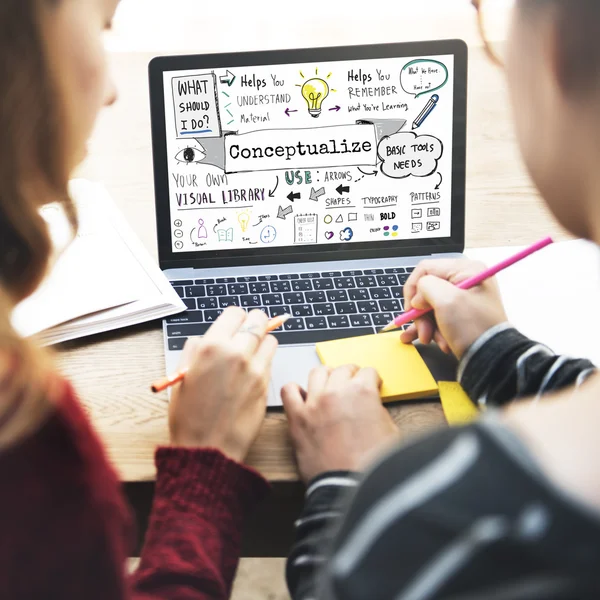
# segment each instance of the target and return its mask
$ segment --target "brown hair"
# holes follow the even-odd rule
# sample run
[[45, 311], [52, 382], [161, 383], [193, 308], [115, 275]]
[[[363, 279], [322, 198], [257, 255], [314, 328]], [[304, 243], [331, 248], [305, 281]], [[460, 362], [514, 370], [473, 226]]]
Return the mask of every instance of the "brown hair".
[[[47, 226], [39, 213], [40, 206], [51, 201], [61, 202], [74, 228], [76, 224], [75, 212], [67, 194], [68, 173], [64, 148], [62, 102], [48, 62], [42, 27], [44, 12], [54, 10], [61, 0], [1, 0], [0, 5], [0, 354], [0, 367], [0, 400], [20, 398], [29, 407], [39, 399], [43, 360], [41, 353], [19, 338], [10, 325], [10, 312], [15, 303], [27, 296], [38, 286], [46, 271], [51, 251], [51, 243]], [[9, 365], [10, 377], [3, 379]], [[0, 404], [0, 415], [7, 409]]]
[[567, 93], [574, 94], [586, 93], [600, 89], [600, 37], [598, 28], [600, 24], [600, 0], [520, 0], [519, 8], [526, 17], [535, 19], [543, 9], [555, 11], [560, 54], [559, 74], [563, 87]]
[[67, 193], [68, 173], [65, 164], [58, 93], [51, 79], [40, 25], [41, 13], [51, 2], [39, 0], [3, 0], [0, 4], [0, 88], [2, 96], [0, 103], [0, 218], [0, 283], [7, 294], [16, 301], [32, 292], [44, 275], [51, 249], [47, 226], [38, 211], [42, 204], [55, 200], [62, 202], [70, 218], [74, 220], [74, 212]]

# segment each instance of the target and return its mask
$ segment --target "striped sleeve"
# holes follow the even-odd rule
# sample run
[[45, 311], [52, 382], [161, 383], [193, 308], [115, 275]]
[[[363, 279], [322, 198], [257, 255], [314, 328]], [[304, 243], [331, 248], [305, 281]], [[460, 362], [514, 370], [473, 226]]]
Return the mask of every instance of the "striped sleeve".
[[305, 497], [305, 503], [302, 515], [296, 522], [296, 542], [287, 561], [286, 576], [289, 590], [292, 598], [310, 599], [315, 597], [315, 575], [324, 563], [333, 541], [334, 532], [338, 529], [345, 506], [349, 498], [358, 485], [358, 474], [341, 471], [339, 472], [328, 472], [315, 478], [308, 486]]
[[[450, 577], [447, 572], [451, 568], [462, 574], [461, 565], [452, 566], [454, 559], [488, 544], [488, 536], [494, 541], [499, 522], [491, 511], [480, 514], [481, 500], [486, 498], [492, 507], [495, 499], [506, 497], [505, 490], [509, 487], [524, 495], [519, 518], [513, 505], [517, 493], [498, 509], [510, 511], [510, 519], [526, 519], [540, 494], [539, 488], [530, 505], [524, 504], [530, 486], [524, 469], [517, 468], [482, 437], [477, 425], [467, 429], [446, 431], [413, 446], [399, 450], [381, 464], [358, 487], [358, 475], [347, 473], [326, 473], [315, 480], [308, 489], [304, 512], [296, 524], [297, 540], [287, 563], [288, 586], [294, 600], [377, 598], [419, 599], [444, 597], [428, 585], [433, 576], [419, 579], [416, 575], [429, 564], [434, 575], [440, 571], [442, 579]], [[505, 322], [489, 330], [472, 345], [460, 362], [458, 377], [468, 395], [481, 405], [500, 406], [520, 397], [531, 396], [538, 398], [547, 392], [583, 383], [596, 369], [590, 361], [556, 355], [544, 345], [531, 341]], [[516, 597], [509, 589], [497, 598], [571, 598], [572, 582], [533, 577], [522, 582], [531, 589]], [[489, 590], [477, 591], [463, 598], [484, 598]], [[519, 569], [515, 566], [516, 587], [521, 586]], [[475, 580], [480, 576], [475, 570], [470, 576]], [[460, 480], [460, 492], [454, 488]]]
[[469, 396], [480, 406], [501, 406], [515, 399], [526, 397], [533, 397], [537, 399], [548, 392], [583, 383], [596, 370], [594, 365], [588, 360], [555, 355], [548, 347], [530, 340], [507, 323], [492, 328], [481, 336], [464, 355], [459, 365], [458, 379]]
[[524, 447], [522, 459], [515, 448], [522, 444], [514, 434], [503, 443], [488, 425], [478, 423], [468, 427], [449, 429], [391, 453], [372, 469], [351, 496], [351, 503], [331, 536], [312, 546], [313, 570], [301, 572], [294, 563], [288, 564], [288, 576], [296, 585], [291, 590], [293, 600], [480, 600], [484, 598], [499, 600], [556, 600], [597, 598], [600, 582], [597, 566], [599, 559], [600, 517], [580, 508], [558, 492], [529, 464], [530, 456]]

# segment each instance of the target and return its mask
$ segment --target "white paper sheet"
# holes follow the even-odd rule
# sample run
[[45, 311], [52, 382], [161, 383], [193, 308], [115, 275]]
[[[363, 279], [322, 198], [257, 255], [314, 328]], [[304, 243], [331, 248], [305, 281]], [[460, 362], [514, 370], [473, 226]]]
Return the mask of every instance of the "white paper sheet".
[[15, 308], [12, 317], [13, 326], [24, 336], [40, 334], [42, 342], [53, 343], [144, 321], [184, 310], [185, 306], [181, 301], [139, 240], [133, 233], [103, 187], [85, 180], [74, 180], [71, 184], [71, 194], [77, 206], [80, 224], [76, 239], [69, 244], [70, 233], [62, 211], [55, 204], [42, 208], [42, 214], [49, 224], [54, 244], [60, 254], [45, 282], [34, 294]]
[[[590, 359], [595, 365], [600, 365], [600, 344], [595, 336], [600, 329], [600, 318], [598, 310], [600, 303], [600, 251], [596, 245], [582, 240], [555, 243], [505, 270], [497, 276], [509, 320], [524, 334], [537, 341], [544, 343], [557, 353]], [[522, 247], [499, 247], [493, 248], [466, 249], [465, 254], [474, 259], [481, 260], [490, 267], [515, 253]]]

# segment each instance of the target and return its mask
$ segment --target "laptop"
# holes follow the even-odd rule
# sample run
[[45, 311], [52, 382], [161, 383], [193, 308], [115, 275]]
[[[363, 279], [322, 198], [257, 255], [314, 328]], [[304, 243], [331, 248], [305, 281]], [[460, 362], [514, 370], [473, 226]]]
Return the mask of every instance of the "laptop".
[[467, 61], [467, 46], [458, 40], [164, 57], [153, 59], [149, 68], [159, 265], [189, 310], [163, 321], [167, 372], [175, 371], [184, 345], [190, 337], [203, 335], [227, 305], [262, 310], [272, 317], [288, 312], [293, 316], [275, 335], [280, 342], [273, 368], [268, 405], [281, 405], [279, 389], [290, 380], [305, 385], [309, 371], [319, 363], [313, 344], [321, 341], [376, 333], [403, 309], [403, 286], [415, 266], [424, 258], [460, 256], [464, 249]]

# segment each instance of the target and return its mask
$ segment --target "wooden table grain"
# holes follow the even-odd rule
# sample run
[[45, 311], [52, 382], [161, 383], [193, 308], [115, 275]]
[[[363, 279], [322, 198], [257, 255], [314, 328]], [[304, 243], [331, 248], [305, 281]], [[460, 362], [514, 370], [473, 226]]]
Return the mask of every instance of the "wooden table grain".
[[[153, 454], [157, 445], [167, 443], [167, 396], [150, 394], [149, 382], [164, 374], [162, 332], [157, 322], [62, 345], [57, 351], [57, 360], [61, 369], [74, 383], [106, 446], [111, 459], [125, 482], [152, 481], [155, 476]], [[480, 48], [472, 48], [470, 54], [469, 78], [467, 200], [467, 247], [525, 244], [547, 234], [561, 240], [567, 237], [544, 207], [521, 163], [512, 127], [503, 73], [489, 64]], [[81, 170], [82, 176], [103, 182], [146, 247], [156, 257], [153, 183], [147, 77], [147, 66], [152, 54], [122, 53], [112, 57], [116, 83], [120, 91], [119, 102], [102, 115], [90, 147], [90, 156]], [[275, 483], [297, 481], [297, 473], [288, 437], [285, 414], [277, 411], [267, 414], [261, 433], [246, 462]], [[428, 402], [393, 406], [391, 411], [403, 435], [414, 435], [446, 424], [439, 403]]]

